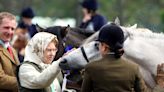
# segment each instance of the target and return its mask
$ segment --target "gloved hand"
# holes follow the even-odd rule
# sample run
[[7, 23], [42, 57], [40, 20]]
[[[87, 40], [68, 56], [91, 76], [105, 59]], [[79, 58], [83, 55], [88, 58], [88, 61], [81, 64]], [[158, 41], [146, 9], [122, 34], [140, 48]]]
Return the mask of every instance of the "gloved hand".
[[164, 88], [164, 63], [160, 64], [157, 66], [157, 72], [156, 81], [157, 85], [158, 85], [162, 88]]

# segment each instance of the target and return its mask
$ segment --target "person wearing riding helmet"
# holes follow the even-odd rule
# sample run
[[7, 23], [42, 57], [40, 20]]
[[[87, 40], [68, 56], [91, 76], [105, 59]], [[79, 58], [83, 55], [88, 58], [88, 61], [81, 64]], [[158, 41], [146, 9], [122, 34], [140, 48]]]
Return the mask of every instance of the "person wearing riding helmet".
[[134, 64], [135, 63], [128, 62], [121, 58], [124, 52], [123, 46], [124, 38], [123, 32], [121, 28], [114, 24], [107, 24], [100, 29], [100, 32], [98, 38], [99, 43], [100, 41], [99, 50], [100, 52], [103, 57], [102, 59], [94, 62], [92, 62], [85, 67], [84, 78], [83, 80], [81, 92], [146, 92], [147, 89], [144, 82], [142, 77], [139, 71], [139, 69], [138, 65]]
[[89, 30], [92, 30], [93, 33], [99, 30], [103, 25], [107, 23], [107, 21], [105, 17], [100, 14], [97, 13], [98, 8], [98, 4], [97, 0], [84, 0], [81, 4], [82, 8], [83, 16], [82, 22], [79, 27], [82, 28]]
[[32, 23], [32, 20], [35, 16], [35, 14], [32, 8], [31, 7], [27, 7], [25, 8], [21, 11], [20, 18], [19, 22], [17, 27], [19, 28], [23, 26], [26, 26], [28, 30], [29, 37], [31, 38], [38, 32], [36, 28], [36, 25]]

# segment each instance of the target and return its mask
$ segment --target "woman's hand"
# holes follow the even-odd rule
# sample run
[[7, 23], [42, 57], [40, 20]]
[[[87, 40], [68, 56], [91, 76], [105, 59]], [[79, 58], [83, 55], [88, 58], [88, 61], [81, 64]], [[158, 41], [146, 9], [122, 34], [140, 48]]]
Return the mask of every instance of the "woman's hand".
[[83, 21], [84, 23], [90, 20], [91, 18], [91, 14], [87, 13], [89, 14], [85, 14], [83, 18]]

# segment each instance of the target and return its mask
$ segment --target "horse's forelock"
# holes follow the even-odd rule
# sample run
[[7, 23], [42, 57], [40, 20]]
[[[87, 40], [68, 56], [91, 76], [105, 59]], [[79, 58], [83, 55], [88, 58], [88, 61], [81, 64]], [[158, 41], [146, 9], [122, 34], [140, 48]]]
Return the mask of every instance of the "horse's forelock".
[[53, 33], [51, 34], [57, 35], [58, 38], [61, 38], [61, 32], [60, 34], [61, 30], [61, 27], [59, 26], [52, 26], [54, 27], [49, 27], [44, 30], [46, 32]]
[[44, 30], [49, 31], [57, 31], [61, 30], [61, 26], [52, 26], [54, 27], [49, 27], [46, 29]]

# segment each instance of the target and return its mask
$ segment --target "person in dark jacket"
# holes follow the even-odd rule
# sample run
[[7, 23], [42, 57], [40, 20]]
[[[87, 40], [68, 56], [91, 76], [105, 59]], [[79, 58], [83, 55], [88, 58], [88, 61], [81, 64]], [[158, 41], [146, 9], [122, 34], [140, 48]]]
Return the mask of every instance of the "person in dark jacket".
[[99, 30], [103, 25], [107, 23], [107, 21], [105, 17], [100, 14], [97, 13], [98, 6], [98, 2], [95, 0], [85, 0], [81, 3], [83, 14], [83, 18], [82, 22], [79, 27], [82, 28], [89, 29], [87, 30], [92, 30], [94, 32]]
[[35, 14], [32, 8], [28, 7], [27, 7], [23, 9], [20, 15], [20, 20], [18, 26], [19, 27], [24, 26], [24, 25], [28, 27], [28, 31], [30, 38], [34, 36], [37, 32], [36, 25], [32, 23], [32, 20], [35, 16]]
[[101, 28], [100, 31], [98, 38], [99, 43], [100, 41], [99, 50], [103, 57], [102, 59], [98, 61], [92, 62], [85, 67], [84, 79], [82, 84], [82, 88], [81, 91], [84, 92], [147, 92], [146, 90], [146, 86], [142, 77], [139, 71], [139, 69], [138, 65], [135, 64], [127, 61], [122, 58], [121, 56], [122, 56], [124, 52], [123, 47], [124, 37], [123, 32], [121, 28], [114, 24], [109, 24], [111, 25], [106, 25]]

